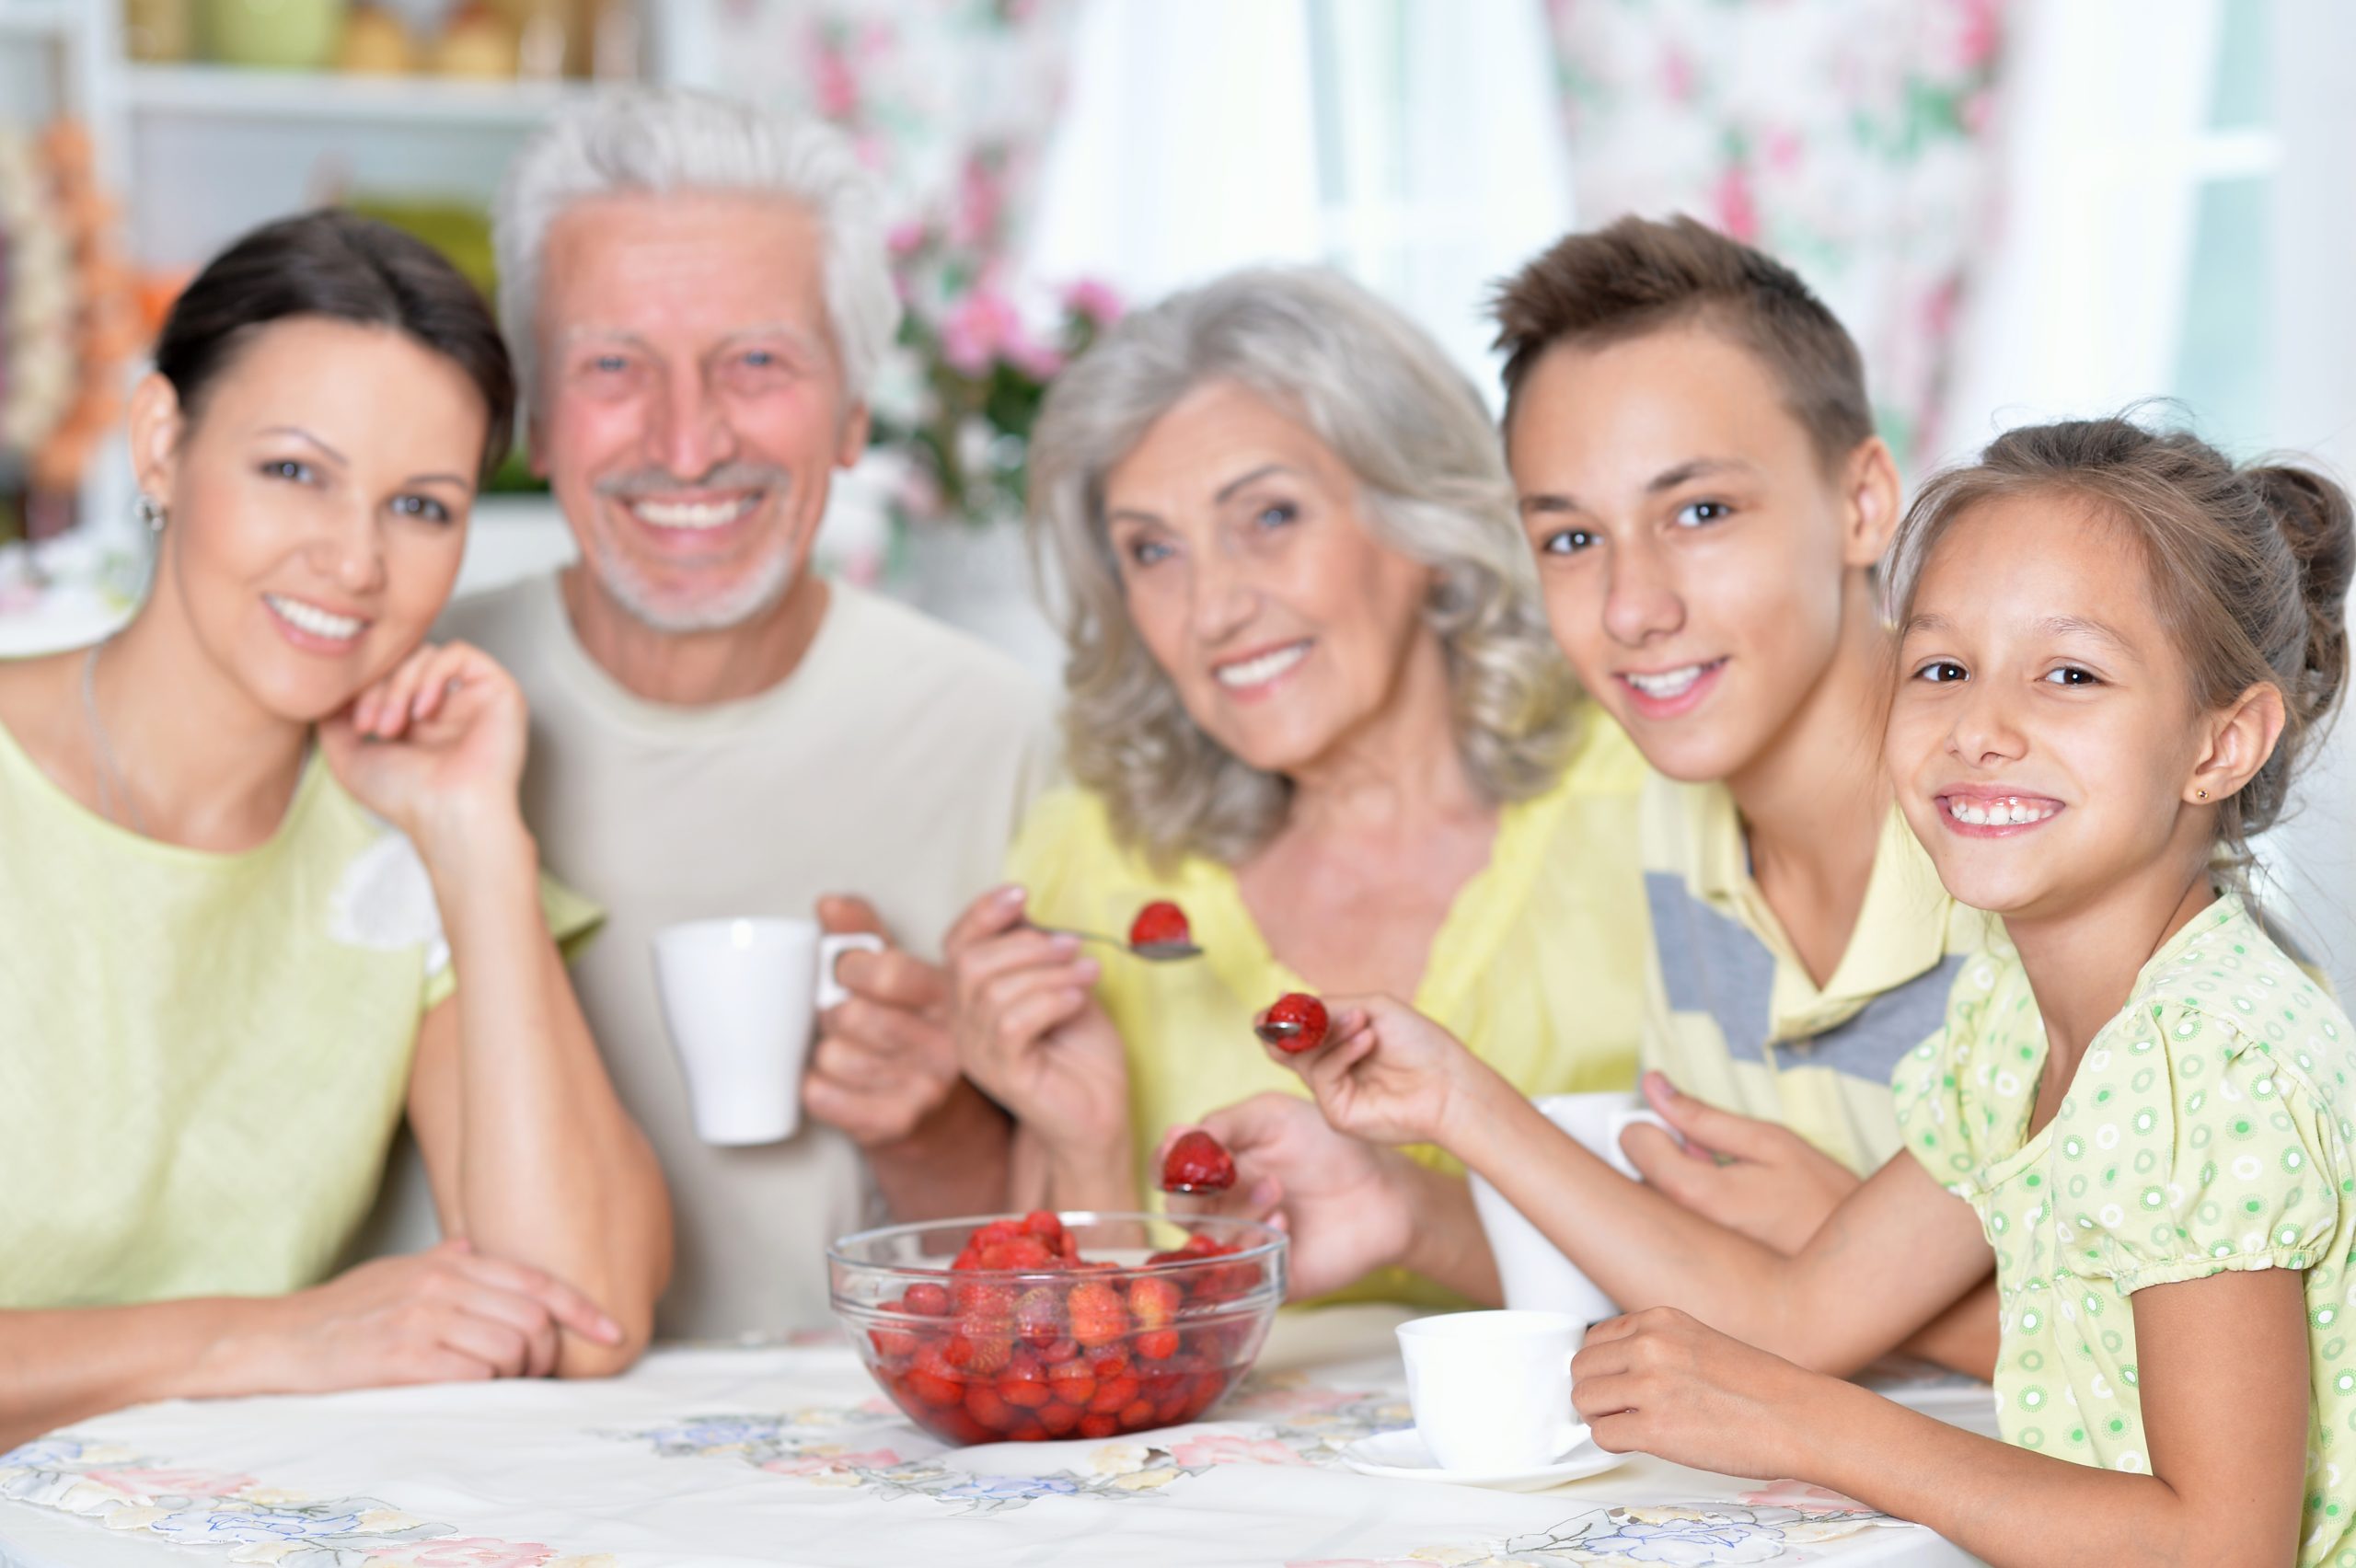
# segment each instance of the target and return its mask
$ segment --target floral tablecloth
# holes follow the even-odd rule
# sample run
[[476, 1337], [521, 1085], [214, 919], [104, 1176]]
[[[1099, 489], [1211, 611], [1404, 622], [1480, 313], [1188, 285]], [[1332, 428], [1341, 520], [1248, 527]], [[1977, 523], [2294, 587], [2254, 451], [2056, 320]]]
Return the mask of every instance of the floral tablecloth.
[[[267, 1563], [284, 1568], [642, 1568], [691, 1564], [1280, 1564], [1289, 1568], [1417, 1568], [1428, 1564], [1959, 1564], [1972, 1560], [1931, 1533], [1792, 1482], [1744, 1482], [1644, 1459], [1536, 1495], [1368, 1479], [1343, 1467], [1334, 1450], [1356, 1437], [1409, 1424], [1388, 1309], [1349, 1308], [1283, 1318], [1257, 1373], [1214, 1421], [1132, 1440], [944, 1449], [884, 1404], [849, 1350], [832, 1333], [755, 1347], [658, 1349], [628, 1377], [604, 1383], [514, 1382], [144, 1406], [77, 1424], [0, 1456], [0, 1568], [200, 1568], [208, 1563]], [[1899, 1391], [1908, 1401], [1985, 1430], [1992, 1419], [1985, 1389], [1929, 1385]]]

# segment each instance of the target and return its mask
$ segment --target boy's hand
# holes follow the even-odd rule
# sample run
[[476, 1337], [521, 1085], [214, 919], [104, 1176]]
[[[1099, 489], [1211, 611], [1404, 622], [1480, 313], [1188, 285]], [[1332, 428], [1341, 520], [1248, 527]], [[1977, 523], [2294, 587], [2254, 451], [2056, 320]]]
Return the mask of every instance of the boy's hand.
[[1647, 1102], [1685, 1138], [1685, 1147], [1656, 1127], [1640, 1123], [1623, 1133], [1621, 1147], [1646, 1182], [1685, 1208], [1789, 1256], [1796, 1254], [1835, 1207], [1861, 1184], [1859, 1178], [1780, 1124], [1728, 1113], [1676, 1090], [1660, 1073], [1648, 1072], [1642, 1084]]
[[1458, 1117], [1481, 1077], [1494, 1075], [1444, 1028], [1392, 997], [1329, 998], [1332, 1021], [1324, 1044], [1299, 1054], [1267, 1046], [1271, 1057], [1302, 1075], [1333, 1128], [1366, 1142], [1379, 1144], [1436, 1143], [1449, 1147]]
[[[1288, 1295], [1295, 1298], [1318, 1297], [1352, 1285], [1373, 1270], [1403, 1262], [1415, 1238], [1413, 1195], [1406, 1184], [1413, 1163], [1397, 1151], [1378, 1148], [1334, 1130], [1311, 1103], [1293, 1094], [1271, 1091], [1208, 1113], [1201, 1124], [1237, 1159], [1238, 1182], [1225, 1193], [1171, 1197], [1168, 1208], [1177, 1214], [1213, 1214], [1267, 1221], [1291, 1236]], [[1191, 1128], [1169, 1128], [1155, 1156], [1158, 1167], [1175, 1139]]]

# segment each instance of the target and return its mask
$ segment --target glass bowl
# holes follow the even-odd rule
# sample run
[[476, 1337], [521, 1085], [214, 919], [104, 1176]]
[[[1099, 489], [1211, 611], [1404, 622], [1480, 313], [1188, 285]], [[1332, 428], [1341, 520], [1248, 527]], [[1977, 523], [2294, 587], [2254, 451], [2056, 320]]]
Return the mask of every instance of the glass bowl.
[[932, 1220], [869, 1230], [840, 1239], [828, 1250], [831, 1303], [872, 1377], [914, 1423], [955, 1444], [1080, 1437], [1101, 1439], [1200, 1419], [1253, 1365], [1285, 1292], [1288, 1237], [1269, 1225], [1237, 1218], [1072, 1211]]

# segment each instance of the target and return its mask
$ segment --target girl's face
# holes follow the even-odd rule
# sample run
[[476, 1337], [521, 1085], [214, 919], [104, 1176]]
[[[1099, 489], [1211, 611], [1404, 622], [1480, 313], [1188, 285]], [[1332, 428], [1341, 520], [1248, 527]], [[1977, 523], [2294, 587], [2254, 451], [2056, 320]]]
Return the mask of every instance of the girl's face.
[[152, 375], [134, 397], [131, 434], [143, 488], [167, 507], [155, 596], [171, 595], [204, 654], [260, 708], [283, 719], [310, 723], [333, 713], [420, 643], [446, 602], [459, 568], [489, 410], [461, 367], [395, 329], [301, 317], [260, 328], [210, 384], [194, 419], [186, 417], [167, 382]]
[[2018, 919], [2068, 914], [2140, 873], [2198, 874], [2213, 835], [2213, 804], [2258, 766], [2233, 752], [2232, 718], [2200, 711], [2183, 659], [2158, 621], [2137, 543], [2081, 500], [2035, 495], [1985, 502], [1954, 522], [1934, 548], [1902, 632], [1900, 680], [1885, 746], [1899, 801], [1950, 893], [1963, 903]]
[[1134, 626], [1196, 723], [1225, 748], [1263, 772], [1292, 773], [1317, 761], [1393, 705], [1412, 651], [1432, 636], [1421, 614], [1433, 578], [1430, 569], [1379, 542], [1365, 526], [1357, 484], [1348, 467], [1309, 428], [1261, 396], [1228, 382], [1199, 386], [1157, 420], [1104, 479], [1107, 530]]

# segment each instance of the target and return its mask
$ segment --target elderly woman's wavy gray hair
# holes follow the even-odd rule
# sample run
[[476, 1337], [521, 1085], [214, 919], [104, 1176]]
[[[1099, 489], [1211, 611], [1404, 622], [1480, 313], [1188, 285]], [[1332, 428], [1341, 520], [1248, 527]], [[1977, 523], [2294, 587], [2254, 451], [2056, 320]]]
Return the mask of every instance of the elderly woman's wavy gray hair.
[[499, 281], [499, 312], [527, 409], [540, 407], [537, 316], [547, 232], [568, 207], [585, 199], [619, 192], [704, 190], [773, 194], [792, 200], [809, 211], [825, 236], [822, 270], [829, 325], [843, 373], [847, 403], [863, 398], [899, 324], [900, 304], [891, 274], [877, 191], [843, 133], [814, 119], [681, 88], [610, 89], [559, 111], [529, 139], [506, 173], [495, 205], [492, 230]]
[[1444, 646], [1458, 745], [1473, 783], [1494, 801], [1537, 795], [1559, 778], [1576, 723], [1576, 682], [1547, 631], [1495, 427], [1475, 389], [1424, 332], [1365, 289], [1323, 270], [1250, 270], [1184, 293], [1122, 321], [1054, 382], [1034, 438], [1030, 462], [1032, 543], [1044, 576], [1058, 583], [1067, 659], [1068, 755], [1073, 777], [1105, 799], [1116, 833], [1163, 865], [1190, 851], [1232, 863], [1266, 841], [1284, 821], [1290, 785], [1228, 753], [1195, 724], [1133, 626], [1103, 519], [1104, 478], [1163, 414], [1198, 386], [1226, 380], [1254, 390], [1303, 421], [1357, 478], [1362, 518], [1380, 543], [1436, 569], [1426, 617]]

